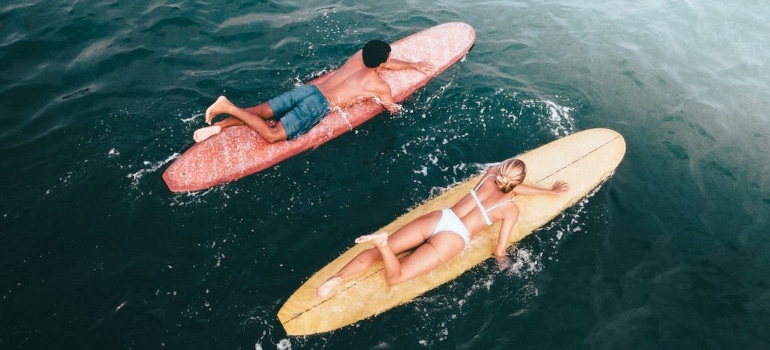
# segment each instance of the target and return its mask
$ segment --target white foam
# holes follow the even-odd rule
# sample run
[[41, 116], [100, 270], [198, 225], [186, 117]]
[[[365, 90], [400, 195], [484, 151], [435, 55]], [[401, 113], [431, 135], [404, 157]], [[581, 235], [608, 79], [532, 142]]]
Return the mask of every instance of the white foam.
[[414, 170], [412, 171], [416, 174], [420, 174], [424, 176], [426, 176], [428, 175], [428, 171], [427, 167], [423, 165], [424, 166], [421, 166], [419, 170]]
[[180, 153], [175, 153], [164, 160], [154, 162], [146, 161], [143, 162], [144, 168], [134, 173], [129, 173], [126, 177], [132, 180], [132, 185], [137, 189], [140, 180], [147, 174], [154, 173], [166, 164], [180, 156]]
[[198, 114], [194, 114], [190, 117], [185, 119], [180, 119], [184, 124], [189, 125], [194, 124], [198, 124], [197, 119], [200, 117], [205, 117], [205, 113], [196, 113]]
[[549, 112], [548, 118], [551, 124], [552, 129], [551, 130], [555, 136], [564, 136], [574, 132], [574, 122], [570, 114], [573, 109], [568, 107], [558, 105], [554, 102], [547, 100], [540, 102], [545, 103]]
[[285, 339], [281, 339], [276, 345], [276, 349], [281, 350], [291, 350], [292, 348], [291, 343], [289, 339], [283, 338]]

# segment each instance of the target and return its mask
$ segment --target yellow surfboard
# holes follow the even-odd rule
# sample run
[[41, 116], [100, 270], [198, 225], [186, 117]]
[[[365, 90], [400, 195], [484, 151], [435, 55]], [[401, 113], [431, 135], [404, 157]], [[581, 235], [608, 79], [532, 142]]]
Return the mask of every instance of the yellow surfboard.
[[[407, 302], [436, 287], [451, 280], [492, 256], [500, 226], [499, 221], [477, 235], [459, 255], [447, 263], [422, 276], [394, 286], [387, 286], [383, 273], [383, 266], [380, 262], [357, 276], [352, 276], [333, 289], [328, 297], [321, 299], [315, 296], [316, 288], [363, 250], [370, 248], [370, 244], [357, 244], [319, 271], [303, 284], [285, 303], [278, 313], [278, 317], [288, 335], [306, 335], [334, 330], [375, 315]], [[520, 209], [519, 219], [510, 236], [509, 245], [519, 241], [548, 222], [591, 192], [612, 174], [621, 161], [625, 153], [625, 141], [619, 133], [608, 129], [592, 129], [570, 135], [518, 156], [527, 166], [527, 176], [524, 183], [548, 188], [559, 180], [568, 182], [570, 190], [566, 193], [554, 196], [516, 196], [515, 200]], [[392, 233], [405, 224], [426, 213], [451, 206], [470, 191], [480, 179], [478, 175], [448, 190], [407, 213], [376, 232], [384, 231]]]

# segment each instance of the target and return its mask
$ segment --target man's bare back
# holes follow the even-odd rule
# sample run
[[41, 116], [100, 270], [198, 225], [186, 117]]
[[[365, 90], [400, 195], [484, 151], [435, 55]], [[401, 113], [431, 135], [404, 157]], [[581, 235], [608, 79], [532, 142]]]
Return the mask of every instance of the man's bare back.
[[382, 68], [387, 69], [387, 61], [379, 67], [372, 69], [365, 66], [362, 59], [362, 53], [359, 51], [349, 58], [342, 67], [330, 74], [329, 78], [317, 85], [331, 106], [342, 108], [375, 98], [387, 109], [391, 112], [397, 112], [399, 109], [393, 100], [392, 93], [388, 84], [380, 77], [379, 72]]

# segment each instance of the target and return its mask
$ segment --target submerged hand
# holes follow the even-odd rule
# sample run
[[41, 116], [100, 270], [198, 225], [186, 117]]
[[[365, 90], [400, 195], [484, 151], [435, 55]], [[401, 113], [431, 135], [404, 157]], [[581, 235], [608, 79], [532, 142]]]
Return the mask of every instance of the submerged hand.
[[399, 112], [400, 112], [402, 107], [400, 105], [393, 103], [386, 103], [382, 106], [386, 109], [391, 113], [395, 114]]
[[511, 259], [506, 255], [502, 255], [504, 256], [495, 256], [497, 266], [499, 271], [501, 272], [509, 268], [513, 263], [512, 259]]

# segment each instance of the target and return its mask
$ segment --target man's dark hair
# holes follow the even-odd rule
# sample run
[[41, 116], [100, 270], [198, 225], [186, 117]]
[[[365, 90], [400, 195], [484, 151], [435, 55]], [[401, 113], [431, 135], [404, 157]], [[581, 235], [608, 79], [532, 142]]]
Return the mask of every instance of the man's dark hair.
[[383, 41], [379, 40], [372, 40], [365, 44], [362, 50], [362, 54], [364, 63], [366, 67], [371, 68], [376, 68], [381, 64], [387, 61], [389, 55], [391, 51], [391, 48], [389, 44]]

